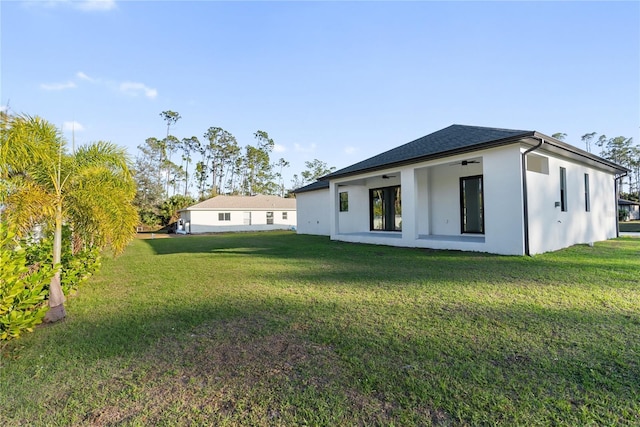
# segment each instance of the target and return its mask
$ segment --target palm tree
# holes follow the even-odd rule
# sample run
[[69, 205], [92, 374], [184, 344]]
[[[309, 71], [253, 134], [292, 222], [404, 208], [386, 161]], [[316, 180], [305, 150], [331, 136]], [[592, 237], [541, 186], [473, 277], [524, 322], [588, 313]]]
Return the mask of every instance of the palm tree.
[[[132, 203], [135, 195], [135, 184], [128, 166], [126, 152], [112, 143], [104, 142], [91, 143], [70, 154], [65, 151], [65, 141], [55, 126], [38, 117], [19, 116], [10, 118], [1, 128], [0, 163], [0, 177], [4, 183], [0, 192], [0, 204], [4, 205], [6, 221], [16, 225], [20, 235], [26, 235], [36, 224], [47, 224], [53, 227], [53, 265], [57, 266], [61, 259], [63, 222], [69, 225], [74, 234], [74, 239], [79, 240], [85, 245], [102, 249], [111, 248], [116, 254], [122, 251], [135, 235], [135, 226], [138, 221], [137, 213]], [[50, 283], [49, 310], [44, 321], [53, 322], [65, 317], [64, 303], [65, 299], [60, 283], [60, 273], [59, 268]]]

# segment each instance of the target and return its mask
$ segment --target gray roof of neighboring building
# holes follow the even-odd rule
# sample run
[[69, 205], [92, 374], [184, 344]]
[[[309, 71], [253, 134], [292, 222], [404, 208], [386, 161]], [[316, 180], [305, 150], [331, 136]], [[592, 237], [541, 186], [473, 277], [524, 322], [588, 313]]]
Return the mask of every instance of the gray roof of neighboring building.
[[232, 210], [236, 209], [241, 210], [269, 210], [273, 209], [288, 210], [296, 210], [296, 200], [293, 198], [282, 198], [278, 196], [266, 195], [242, 196], [231, 196], [221, 195], [203, 201], [182, 210]]
[[618, 199], [618, 205], [627, 205], [631, 206], [640, 205], [640, 202], [632, 201], [624, 199]]
[[312, 183], [294, 190], [294, 193], [299, 194], [297, 193], [302, 193], [306, 192], [319, 190], [324, 189], [328, 189], [329, 187], [329, 181], [317, 181]]
[[474, 151], [502, 145], [515, 142], [525, 138], [543, 138], [557, 148], [568, 151], [618, 170], [627, 170], [618, 165], [584, 151], [551, 137], [529, 130], [505, 129], [454, 124], [450, 126], [405, 144], [324, 176], [319, 179], [324, 180], [387, 168], [392, 166], [405, 164]]

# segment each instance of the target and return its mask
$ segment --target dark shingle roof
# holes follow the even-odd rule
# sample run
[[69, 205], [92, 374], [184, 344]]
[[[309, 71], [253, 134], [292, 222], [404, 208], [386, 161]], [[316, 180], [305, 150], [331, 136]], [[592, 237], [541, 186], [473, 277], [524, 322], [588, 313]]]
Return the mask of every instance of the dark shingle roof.
[[425, 136], [375, 156], [322, 177], [323, 180], [366, 171], [379, 169], [383, 167], [436, 157], [445, 154], [453, 154], [502, 143], [534, 135], [536, 131], [505, 129], [460, 125], [453, 125]]
[[329, 181], [317, 181], [312, 183], [294, 190], [294, 193], [300, 193], [319, 190], [322, 189], [328, 189], [329, 187]]

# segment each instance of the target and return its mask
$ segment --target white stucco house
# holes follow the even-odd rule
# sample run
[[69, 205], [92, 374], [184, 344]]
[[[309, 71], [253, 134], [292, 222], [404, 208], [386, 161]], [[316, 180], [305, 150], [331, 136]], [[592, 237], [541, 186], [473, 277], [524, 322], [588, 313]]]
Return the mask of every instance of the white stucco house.
[[284, 229], [295, 229], [297, 222], [296, 199], [265, 195], [243, 196], [231, 196], [221, 195], [206, 200], [179, 211], [180, 217], [178, 228], [178, 232], [194, 233], [244, 231], [260, 231]]
[[510, 255], [531, 255], [559, 249], [580, 243], [587, 243], [614, 238], [618, 235], [616, 187], [620, 176], [629, 171], [623, 167], [563, 142], [535, 131], [453, 125], [320, 178], [317, 182], [296, 190], [298, 213], [298, 233], [329, 235], [333, 240], [397, 246], [476, 251]]

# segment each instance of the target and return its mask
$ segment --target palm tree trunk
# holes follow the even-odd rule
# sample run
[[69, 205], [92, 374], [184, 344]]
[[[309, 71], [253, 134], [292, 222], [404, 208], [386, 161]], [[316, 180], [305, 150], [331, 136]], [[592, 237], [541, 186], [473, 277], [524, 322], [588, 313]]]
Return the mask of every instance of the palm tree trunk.
[[43, 321], [48, 323], [60, 320], [66, 316], [64, 305], [65, 297], [61, 286], [60, 267], [62, 243], [62, 206], [59, 200], [56, 207], [55, 227], [53, 251], [53, 265], [57, 270], [50, 283], [49, 296], [49, 309], [44, 318]]

